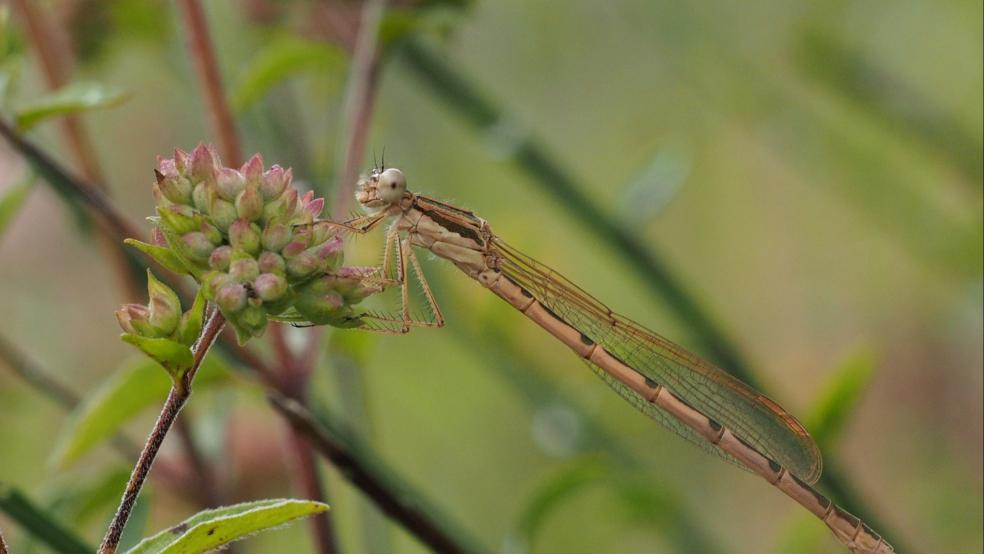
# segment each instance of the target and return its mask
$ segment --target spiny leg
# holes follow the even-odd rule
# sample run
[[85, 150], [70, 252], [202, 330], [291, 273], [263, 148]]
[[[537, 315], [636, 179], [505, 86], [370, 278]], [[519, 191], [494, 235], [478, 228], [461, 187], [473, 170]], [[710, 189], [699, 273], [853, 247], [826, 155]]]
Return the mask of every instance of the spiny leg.
[[[425, 327], [443, 327], [445, 322], [443, 314], [432, 292], [423, 272], [418, 259], [412, 249], [408, 246], [406, 255], [421, 287], [423, 293], [434, 319], [433, 321], [419, 321], [413, 324]], [[409, 245], [409, 239], [406, 243]]]
[[[387, 240], [387, 251], [395, 244], [396, 265], [394, 269], [395, 275], [390, 276], [394, 283], [400, 284], [401, 306], [399, 316], [377, 312], [366, 313], [363, 318], [379, 323], [381, 328], [370, 329], [399, 334], [409, 332], [410, 327], [441, 327], [444, 323], [444, 318], [425, 279], [418, 260], [413, 252], [409, 239], [400, 237], [396, 233], [394, 241]], [[415, 318], [410, 312], [409, 271], [411, 267], [415, 273], [429, 307], [433, 319]], [[384, 252], [384, 267], [391, 267], [385, 259], [387, 257]], [[387, 325], [399, 325], [399, 329], [385, 326]]]

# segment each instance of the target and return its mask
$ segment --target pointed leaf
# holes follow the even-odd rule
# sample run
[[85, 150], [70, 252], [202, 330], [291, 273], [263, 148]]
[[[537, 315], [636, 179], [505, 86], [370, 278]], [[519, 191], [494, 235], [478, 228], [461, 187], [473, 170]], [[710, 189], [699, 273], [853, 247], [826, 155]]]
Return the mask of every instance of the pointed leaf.
[[126, 554], [193, 554], [215, 549], [258, 532], [281, 526], [294, 520], [327, 511], [329, 506], [320, 502], [286, 499], [276, 499], [251, 502], [200, 512], [178, 525], [145, 539]]
[[47, 119], [57, 116], [97, 109], [113, 107], [119, 105], [127, 99], [128, 94], [121, 89], [95, 83], [77, 82], [66, 86], [52, 93], [44, 95], [31, 103], [16, 110], [16, 125], [24, 131]]
[[88, 546], [68, 528], [46, 512], [33, 503], [17, 489], [0, 482], [0, 510], [21, 526], [26, 531], [39, 540], [47, 545], [55, 552], [63, 554], [81, 554], [93, 552], [94, 548]]
[[202, 329], [206, 300], [204, 287], [200, 287], [191, 308], [183, 314], [179, 326], [177, 339], [184, 344], [190, 346], [196, 341]]
[[834, 445], [842, 432], [845, 424], [871, 379], [875, 363], [872, 355], [867, 352], [858, 352], [845, 360], [830, 379], [825, 389], [816, 401], [807, 419], [808, 427], [823, 452]]
[[125, 333], [120, 338], [125, 342], [132, 344], [156, 361], [168, 371], [174, 379], [178, 379], [193, 365], [193, 356], [189, 347], [176, 341], [165, 338], [151, 338]]
[[179, 257], [168, 248], [150, 244], [135, 239], [129, 238], [124, 240], [124, 243], [137, 249], [150, 257], [162, 266], [175, 273], [183, 275], [190, 273], [189, 269], [185, 266]]
[[27, 177], [11, 187], [0, 197], [0, 235], [2, 235], [5, 229], [13, 219], [27, 198], [30, 190], [35, 181], [34, 173], [30, 173]]
[[241, 73], [238, 82], [230, 89], [230, 103], [235, 111], [242, 112], [263, 98], [268, 91], [295, 73], [310, 70], [317, 70], [321, 75], [340, 68], [344, 65], [345, 56], [338, 48], [327, 44], [303, 40], [292, 37], [286, 37], [272, 41], [253, 58]]
[[[52, 465], [63, 468], [77, 460], [95, 446], [114, 435], [124, 424], [150, 406], [158, 406], [167, 395], [171, 385], [170, 379], [161, 371], [158, 363], [142, 357], [127, 361], [95, 392], [74, 410], [56, 442], [56, 446], [51, 458]], [[226, 373], [224, 364], [215, 355], [206, 357], [195, 380], [197, 390], [221, 381]]]

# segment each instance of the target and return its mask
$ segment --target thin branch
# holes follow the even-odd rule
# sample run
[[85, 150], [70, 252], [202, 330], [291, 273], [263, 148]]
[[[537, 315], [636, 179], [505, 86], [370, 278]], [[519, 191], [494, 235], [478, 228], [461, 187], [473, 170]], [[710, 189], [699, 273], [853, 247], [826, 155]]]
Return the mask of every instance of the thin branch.
[[333, 219], [340, 220], [347, 218], [351, 206], [358, 169], [364, 158], [369, 129], [369, 122], [376, 95], [379, 64], [378, 40], [380, 23], [387, 5], [387, 0], [368, 0], [362, 11], [347, 86], [341, 137], [345, 138], [345, 146], [341, 148], [338, 166], [343, 168], [336, 181], [334, 201], [332, 205]]
[[[36, 11], [38, 3], [31, 0], [12, 0], [12, 3], [20, 14], [28, 31], [27, 35], [38, 58], [47, 87], [51, 90], [59, 89], [67, 84], [72, 63], [71, 54], [65, 43], [65, 37], [54, 32], [45, 17]], [[64, 140], [75, 161], [75, 165], [90, 182], [98, 184], [101, 188], [105, 187], [103, 176], [92, 146], [84, 129], [82, 121], [76, 115], [69, 115], [59, 119]]]
[[[287, 430], [289, 445], [293, 455], [296, 471], [297, 484], [303, 495], [308, 499], [321, 502], [326, 501], [322, 482], [314, 452], [304, 435], [291, 426]], [[325, 514], [316, 514], [312, 519], [310, 526], [317, 551], [321, 554], [331, 554], [338, 551], [335, 543], [333, 527], [331, 519], [327, 517], [321, 517]]]
[[238, 165], [241, 161], [241, 150], [234, 122], [224, 94], [220, 75], [206, 19], [199, 0], [179, 0], [177, 4], [184, 19], [188, 34], [188, 45], [201, 83], [222, 158], [230, 165]]
[[71, 390], [52, 376], [45, 370], [21, 354], [4, 336], [0, 334], [0, 359], [5, 360], [13, 371], [40, 392], [66, 409], [73, 409], [79, 402], [79, 397]]
[[452, 553], [475, 552], [475, 547], [467, 547], [421, 509], [419, 502], [409, 495], [401, 494], [357, 458], [347, 445], [326, 432], [310, 411], [298, 402], [271, 391], [267, 397], [274, 409], [286, 418], [294, 428], [305, 435], [312, 446], [331, 462], [352, 484], [358, 488], [385, 514], [399, 523], [422, 542], [437, 552]]
[[151, 432], [130, 477], [119, 506], [113, 519], [99, 548], [99, 554], [114, 554], [135, 502], [165, 438], [169, 430], [191, 393], [192, 382], [206, 354], [226, 323], [223, 317], [216, 309], [206, 323], [198, 340], [193, 347], [193, 365], [172, 387], [160, 415]]

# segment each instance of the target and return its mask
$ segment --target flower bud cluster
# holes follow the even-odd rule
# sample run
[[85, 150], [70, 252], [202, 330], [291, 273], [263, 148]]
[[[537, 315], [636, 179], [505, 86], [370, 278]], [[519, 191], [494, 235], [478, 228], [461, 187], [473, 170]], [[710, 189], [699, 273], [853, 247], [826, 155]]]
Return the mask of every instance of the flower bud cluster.
[[178, 149], [172, 159], [159, 159], [154, 190], [158, 216], [152, 245], [136, 245], [149, 254], [172, 261], [176, 258], [183, 269], [201, 283], [205, 298], [215, 303], [243, 341], [262, 333], [269, 317], [348, 326], [359, 323], [351, 305], [380, 289], [365, 284], [366, 270], [341, 267], [343, 243], [330, 223], [316, 221], [324, 207], [324, 198], [314, 198], [313, 191], [302, 195], [292, 185], [292, 171], [275, 165], [266, 170], [258, 153], [238, 169], [223, 167], [214, 150], [201, 144], [189, 154]]

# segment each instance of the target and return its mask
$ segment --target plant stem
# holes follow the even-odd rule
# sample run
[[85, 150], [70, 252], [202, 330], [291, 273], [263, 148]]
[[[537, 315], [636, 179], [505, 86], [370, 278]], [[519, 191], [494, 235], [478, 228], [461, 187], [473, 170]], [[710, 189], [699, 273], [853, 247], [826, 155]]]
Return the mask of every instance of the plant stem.
[[177, 4], [184, 19], [188, 34], [189, 47], [203, 90], [203, 94], [207, 102], [221, 155], [231, 166], [240, 163], [241, 157], [239, 142], [231, 112], [226, 102], [216, 59], [204, 12], [199, 0], [179, 0]]
[[8, 554], [8, 549], [5, 541], [3, 535], [2, 530], [0, 530], [0, 554]]
[[273, 391], [268, 391], [268, 399], [276, 411], [286, 418], [295, 429], [304, 434], [312, 446], [325, 457], [344, 475], [347, 480], [362, 491], [378, 508], [435, 551], [449, 553], [474, 552], [477, 548], [467, 547], [421, 508], [419, 500], [408, 494], [404, 494], [389, 483], [367, 464], [363, 463], [355, 453], [342, 441], [327, 432], [306, 407], [296, 401]]
[[192, 348], [193, 356], [193, 366], [172, 387], [160, 414], [134, 467], [115, 515], [98, 550], [99, 554], [115, 554], [124, 528], [141, 489], [165, 438], [181, 409], [187, 401], [191, 393], [191, 384], [206, 354], [225, 324], [225, 320], [219, 311], [215, 310], [206, 323], [198, 340]]
[[[303, 434], [292, 427], [288, 427], [288, 439], [293, 455], [297, 472], [295, 476], [298, 487], [306, 498], [316, 501], [325, 502], [325, 496], [314, 452]], [[322, 554], [330, 554], [337, 552], [331, 520], [319, 514], [311, 518], [310, 525], [312, 535], [318, 552]]]

